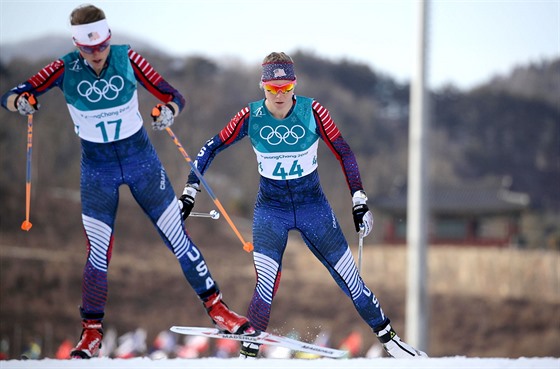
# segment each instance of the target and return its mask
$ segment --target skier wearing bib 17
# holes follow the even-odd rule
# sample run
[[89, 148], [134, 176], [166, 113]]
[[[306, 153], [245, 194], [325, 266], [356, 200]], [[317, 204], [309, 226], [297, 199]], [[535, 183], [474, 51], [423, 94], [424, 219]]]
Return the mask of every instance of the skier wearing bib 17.
[[82, 303], [80, 310], [82, 321], [82, 334], [71, 354], [73, 358], [90, 358], [98, 354], [103, 335], [103, 321], [108, 289], [108, 269], [113, 247], [113, 235], [120, 185], [128, 185], [133, 196], [153, 223], [164, 242], [177, 258], [185, 278], [200, 298], [206, 311], [220, 330], [240, 334], [251, 334], [255, 332], [246, 318], [236, 314], [222, 302], [221, 293], [206, 264], [203, 256], [186, 232], [177, 199], [165, 170], [148, 138], [138, 106], [137, 89], [138, 82], [160, 101], [151, 112], [153, 129], [162, 130], [171, 125], [185, 103], [183, 96], [160, 76], [143, 57], [126, 45], [111, 45], [111, 33], [104, 12], [93, 5], [84, 5], [73, 10], [70, 16], [71, 31], [76, 50], [49, 64], [38, 73], [2, 96], [2, 107], [26, 115], [32, 115], [40, 108], [36, 98], [55, 86], [62, 90], [77, 134], [81, 140], [82, 155], [81, 166], [81, 189], [82, 219], [88, 245], [82, 284]]
[[[363, 189], [356, 159], [326, 108], [312, 98], [295, 95], [296, 76], [292, 59], [284, 53], [273, 52], [265, 58], [262, 65], [261, 87], [264, 91], [264, 99], [251, 103], [236, 114], [228, 124], [202, 147], [196, 161], [198, 169], [203, 175], [217, 154], [245, 137], [249, 137], [257, 158], [260, 184], [254, 209], [253, 227], [254, 263], [257, 276], [256, 287], [246, 315], [254, 328], [264, 331], [268, 328], [272, 302], [280, 282], [282, 259], [287, 244], [288, 232], [293, 229], [299, 231], [308, 247], [329, 271], [336, 282], [351, 300], [362, 318], [372, 329], [390, 356], [401, 358], [427, 356], [401, 340], [391, 326], [374, 294], [364, 284], [336, 217], [322, 190], [317, 170], [317, 151], [319, 139], [324, 141], [340, 163], [352, 196], [352, 211], [356, 232], [362, 232], [365, 237], [372, 231], [373, 217], [366, 204], [367, 196]], [[181, 198], [183, 217], [187, 218], [193, 207], [199, 181], [195, 174], [191, 171]], [[239, 356], [250, 358], [258, 357], [259, 344], [243, 342]]]

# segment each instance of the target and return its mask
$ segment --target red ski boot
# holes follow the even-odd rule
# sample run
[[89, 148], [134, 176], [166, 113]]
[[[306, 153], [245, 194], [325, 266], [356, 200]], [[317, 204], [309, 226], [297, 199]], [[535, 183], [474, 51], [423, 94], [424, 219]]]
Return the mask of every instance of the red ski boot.
[[83, 330], [79, 341], [75, 348], [71, 351], [70, 356], [73, 359], [89, 359], [92, 357], [97, 356], [101, 347], [103, 334], [102, 323], [98, 320], [83, 320], [82, 323]]
[[229, 333], [250, 335], [256, 332], [254, 328], [250, 324], [247, 318], [241, 316], [230, 310], [222, 300], [222, 296], [220, 292], [216, 292], [207, 298], [203, 300], [204, 307], [218, 329]]

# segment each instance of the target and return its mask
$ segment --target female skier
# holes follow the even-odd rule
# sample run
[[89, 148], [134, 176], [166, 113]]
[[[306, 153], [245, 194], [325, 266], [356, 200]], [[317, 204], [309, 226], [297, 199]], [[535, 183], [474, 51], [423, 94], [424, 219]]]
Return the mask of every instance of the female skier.
[[83, 273], [81, 314], [82, 322], [82, 333], [78, 343], [71, 353], [71, 357], [88, 359], [98, 354], [103, 335], [103, 319], [107, 299], [108, 269], [113, 247], [113, 235], [120, 185], [128, 185], [134, 197], [151, 220], [167, 246], [176, 256], [188, 282], [199, 296], [210, 317], [219, 329], [233, 333], [251, 334], [255, 332], [246, 318], [231, 312], [222, 301], [220, 290], [213, 279], [201, 253], [186, 233], [176, 197], [167, 175], [147, 135], [139, 109], [137, 95], [137, 81], [160, 101], [152, 111], [154, 130], [162, 130], [171, 125], [185, 103], [183, 96], [160, 76], [143, 57], [126, 45], [111, 45], [111, 33], [104, 12], [93, 5], [84, 5], [73, 10], [70, 19], [73, 42], [77, 49], [48, 65], [31, 78], [4, 94], [1, 100], [3, 108], [25, 115], [32, 115], [40, 108], [36, 98], [55, 86], [62, 90], [82, 148], [81, 183], [82, 220], [88, 244], [87, 259]]
[[[357, 163], [353, 153], [335, 124], [326, 108], [312, 98], [295, 95], [296, 76], [292, 59], [284, 53], [273, 52], [264, 59], [262, 66], [261, 86], [264, 91], [264, 99], [251, 103], [236, 114], [226, 126], [203, 146], [197, 157], [197, 167], [202, 174], [206, 171], [217, 154], [248, 135], [256, 155], [260, 176], [260, 186], [255, 203], [253, 223], [254, 264], [257, 275], [256, 287], [248, 309], [247, 317], [255, 329], [265, 331], [268, 326], [272, 302], [280, 282], [282, 259], [287, 243], [288, 232], [293, 229], [298, 230], [308, 247], [329, 271], [342, 290], [351, 298], [355, 307], [363, 319], [373, 330], [389, 355], [398, 358], [423, 356], [427, 355], [403, 342], [391, 327], [389, 319], [385, 316], [375, 295], [366, 287], [355, 265], [352, 254], [332, 209], [322, 191], [317, 170], [317, 150], [319, 139], [323, 140], [340, 162], [352, 196], [354, 221], [356, 232], [362, 231], [364, 237], [370, 233], [373, 225], [373, 216], [366, 203], [367, 197], [363, 189]], [[183, 217], [187, 218], [193, 207], [199, 181], [192, 170], [181, 197]], [[243, 341], [240, 357], [257, 358], [259, 345]]]

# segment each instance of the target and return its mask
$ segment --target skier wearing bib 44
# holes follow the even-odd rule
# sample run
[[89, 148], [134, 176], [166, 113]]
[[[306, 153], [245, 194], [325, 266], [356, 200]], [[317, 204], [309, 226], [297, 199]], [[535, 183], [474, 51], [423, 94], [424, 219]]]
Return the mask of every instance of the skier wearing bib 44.
[[[317, 170], [317, 150], [320, 139], [324, 141], [339, 161], [351, 192], [353, 205], [353, 218], [357, 233], [362, 229], [365, 237], [372, 231], [373, 217], [366, 203], [367, 197], [363, 189], [357, 163], [353, 153], [326, 109], [314, 99], [295, 95], [296, 78], [293, 61], [287, 54], [274, 52], [263, 60], [261, 84], [265, 98], [251, 103], [236, 114], [230, 122], [215, 136], [208, 141], [199, 152], [196, 163], [201, 174], [206, 171], [217, 154], [248, 135], [255, 153], [260, 176], [260, 185], [254, 209], [253, 227], [254, 263], [257, 276], [256, 287], [246, 315], [255, 329], [265, 331], [268, 327], [272, 302], [280, 282], [282, 261], [290, 230], [298, 230], [310, 250], [328, 270], [341, 289], [346, 293], [363, 319], [373, 330], [390, 356], [399, 358], [426, 356], [401, 340], [391, 326], [374, 294], [367, 288], [358, 271], [348, 244], [341, 230], [336, 217], [322, 190]], [[181, 198], [183, 217], [187, 217], [193, 208], [199, 180], [191, 170]], [[240, 357], [254, 358], [258, 356], [259, 345], [249, 342], [243, 342]]]
[[18, 111], [23, 115], [33, 114], [40, 108], [36, 98], [55, 86], [62, 90], [77, 134], [81, 140], [81, 196], [83, 225], [87, 240], [87, 258], [83, 274], [81, 315], [82, 321], [82, 334], [71, 354], [73, 358], [90, 358], [98, 354], [103, 335], [103, 321], [108, 289], [108, 270], [113, 247], [113, 232], [121, 185], [128, 185], [133, 196], [157, 229], [167, 247], [174, 253], [186, 279], [200, 298], [208, 314], [220, 330], [241, 334], [251, 334], [255, 332], [246, 318], [236, 314], [223, 303], [218, 285], [213, 279], [202, 254], [186, 233], [178, 202], [166, 172], [148, 138], [138, 106], [137, 89], [138, 82], [164, 104], [156, 104], [152, 112], [152, 129], [162, 130], [171, 125], [185, 103], [183, 96], [163, 79], [144, 58], [126, 45], [110, 45], [111, 34], [103, 10], [91, 5], [85, 5], [74, 9], [70, 16], [72, 35], [77, 49], [48, 65], [38, 73], [2, 96], [2, 106], [11, 111]]

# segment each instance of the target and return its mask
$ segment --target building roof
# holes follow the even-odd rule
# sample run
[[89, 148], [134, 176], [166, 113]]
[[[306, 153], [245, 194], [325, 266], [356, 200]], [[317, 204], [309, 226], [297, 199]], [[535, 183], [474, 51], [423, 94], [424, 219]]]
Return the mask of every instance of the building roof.
[[[529, 204], [529, 197], [526, 193], [514, 192], [501, 186], [472, 186], [468, 187], [460, 186], [445, 186], [437, 185], [431, 187], [430, 194], [430, 211], [440, 213], [455, 213], [459, 214], [472, 213], [503, 213], [518, 212], [526, 208]], [[401, 213], [406, 212], [407, 206], [407, 193], [406, 186], [405, 186], [387, 195], [378, 196], [371, 201], [372, 207], [389, 212]]]

